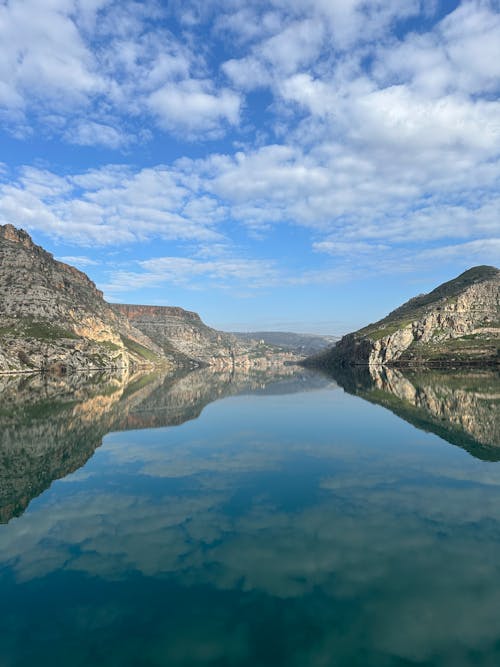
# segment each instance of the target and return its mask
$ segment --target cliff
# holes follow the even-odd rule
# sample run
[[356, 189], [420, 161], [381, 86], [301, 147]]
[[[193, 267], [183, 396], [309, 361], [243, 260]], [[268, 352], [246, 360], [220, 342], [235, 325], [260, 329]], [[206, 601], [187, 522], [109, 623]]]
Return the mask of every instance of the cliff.
[[500, 271], [494, 267], [479, 266], [466, 271], [456, 278], [441, 285], [431, 292], [411, 299], [381, 320], [344, 337], [332, 348], [307, 360], [305, 364], [327, 367], [351, 364], [406, 366], [426, 364], [430, 366], [449, 365], [496, 365], [499, 361], [500, 327]]
[[178, 307], [113, 304], [116, 313], [126, 317], [134, 327], [140, 330], [159, 346], [167, 356], [176, 354], [179, 365], [207, 365], [220, 370], [232, 368], [263, 368], [286, 362], [296, 362], [299, 358], [296, 353], [274, 345], [255, 340], [239, 340], [236, 336], [209, 327], [201, 319], [198, 314]]
[[14, 372], [50, 369], [62, 372], [95, 368], [127, 368], [131, 366], [144, 366], [166, 362], [165, 356], [160, 348], [140, 331], [132, 326], [127, 318], [116, 313], [105, 301], [102, 293], [85, 274], [66, 264], [55, 260], [52, 255], [34, 243], [27, 233], [10, 225], [0, 226], [0, 372]]

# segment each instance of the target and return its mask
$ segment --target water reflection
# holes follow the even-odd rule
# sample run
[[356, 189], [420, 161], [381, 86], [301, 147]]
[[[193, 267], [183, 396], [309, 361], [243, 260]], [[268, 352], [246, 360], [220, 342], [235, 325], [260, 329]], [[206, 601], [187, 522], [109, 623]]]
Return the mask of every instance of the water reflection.
[[205, 406], [216, 399], [247, 392], [260, 393], [272, 392], [283, 393], [302, 391], [327, 385], [328, 379], [290, 367], [281, 367], [269, 374], [219, 372], [203, 369], [183, 375], [139, 374], [130, 376], [105, 373], [80, 374], [64, 377], [45, 375], [17, 376], [0, 376], [0, 523], [4, 523], [21, 514], [32, 499], [49, 487], [52, 481], [65, 476], [81, 467], [101, 444], [103, 436], [111, 431], [151, 428], [176, 425], [198, 418]]
[[[101, 446], [83, 468], [55, 483], [32, 503], [23, 516], [0, 528], [0, 663], [6, 667], [31, 665], [210, 666], [369, 666], [436, 665], [447, 667], [499, 664], [500, 544], [500, 466], [477, 459], [367, 401], [351, 396], [322, 376], [301, 375], [277, 378], [267, 383], [261, 378], [193, 374], [179, 378], [136, 379], [127, 385], [109, 377], [103, 385], [117, 389], [79, 388], [81, 401], [73, 405], [57, 379], [54, 390], [61, 398], [69, 428], [85, 415], [74, 432], [83, 435], [83, 422]], [[23, 422], [34, 443], [42, 422], [36, 414]], [[421, 385], [442, 394], [430, 380]], [[83, 410], [90, 400], [101, 408]], [[207, 403], [227, 394], [228, 400]], [[182, 422], [180, 428], [161, 428]]]
[[500, 374], [494, 370], [482, 369], [446, 371], [405, 369], [401, 370], [393, 368], [359, 366], [342, 368], [332, 371], [331, 377], [348, 392], [385, 407], [418, 428], [433, 432], [451, 443], [464, 448], [477, 458], [493, 461], [500, 461]]

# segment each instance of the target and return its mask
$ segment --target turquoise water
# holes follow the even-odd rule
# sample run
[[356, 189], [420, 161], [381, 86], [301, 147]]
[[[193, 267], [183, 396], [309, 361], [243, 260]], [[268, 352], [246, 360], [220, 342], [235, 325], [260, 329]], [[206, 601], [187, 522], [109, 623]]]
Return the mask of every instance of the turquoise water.
[[[347, 393], [331, 379], [307, 377], [275, 384], [257, 383], [240, 391], [222, 377], [205, 392], [202, 376], [199, 385], [157, 384], [151, 395], [143, 387], [109, 403], [110, 390], [94, 390], [72, 402], [61, 399], [59, 410], [26, 410], [3, 426], [2, 479], [13, 482], [4, 501], [4, 525], [0, 525], [0, 666], [57, 665], [167, 666], [299, 666], [500, 665], [500, 464], [480, 459], [436, 434], [421, 430], [382, 406]], [[467, 414], [468, 433], [488, 449], [498, 443], [483, 441], [489, 427], [480, 409]], [[496, 411], [490, 386], [483, 399], [493, 419]], [[71, 458], [85, 443], [92, 443], [82, 460]], [[457, 418], [457, 413], [442, 417], [443, 430]]]

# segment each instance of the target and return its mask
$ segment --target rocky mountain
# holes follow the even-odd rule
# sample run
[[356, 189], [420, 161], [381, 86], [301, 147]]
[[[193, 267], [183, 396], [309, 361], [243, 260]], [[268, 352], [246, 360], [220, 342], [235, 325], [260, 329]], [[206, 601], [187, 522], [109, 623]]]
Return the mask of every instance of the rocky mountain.
[[132, 325], [150, 338], [167, 354], [179, 354], [179, 361], [188, 366], [193, 362], [220, 367], [231, 366], [236, 357], [246, 352], [247, 348], [240, 345], [236, 338], [226, 333], [210, 328], [203, 322], [198, 314], [178, 307], [113, 304], [114, 311], [121, 316], [125, 316]]
[[401, 369], [382, 366], [365, 366], [337, 367], [331, 371], [331, 376], [346, 391], [386, 408], [418, 428], [432, 432], [451, 443], [465, 449], [476, 458], [492, 461], [500, 461], [500, 375], [492, 369], [443, 370]]
[[292, 332], [283, 332], [279, 331], [263, 332], [259, 331], [257, 332], [233, 332], [233, 335], [238, 339], [246, 343], [257, 341], [270, 345], [275, 346], [283, 350], [287, 350], [301, 356], [308, 356], [319, 352], [335, 343], [339, 337], [311, 334], [300, 334]]
[[220, 369], [235, 368], [262, 368], [287, 361], [292, 362], [299, 360], [296, 352], [283, 347], [278, 347], [267, 341], [241, 338], [232, 334], [216, 330], [206, 325], [197, 313], [177, 307], [113, 304], [113, 308], [117, 314], [127, 317], [131, 324], [145, 334], [161, 348], [166, 355], [179, 354], [179, 363], [185, 366], [206, 365]]
[[496, 267], [478, 266], [466, 271], [454, 279], [441, 285], [429, 293], [415, 297], [379, 321], [344, 337], [332, 348], [306, 360], [306, 364], [327, 367], [349, 364], [390, 365], [394, 366], [417, 365], [490, 365], [499, 363], [500, 331], [500, 272]]
[[49, 369], [64, 372], [79, 369], [104, 368], [124, 368], [168, 363], [163, 351], [143, 333], [131, 325], [127, 318], [115, 312], [104, 299], [103, 295], [86, 275], [73, 267], [55, 260], [52, 255], [34, 243], [27, 233], [10, 225], [0, 226], [0, 372], [11, 372]]
[[230, 334], [212, 329], [202, 322], [198, 314], [177, 307], [107, 304], [102, 293], [86, 275], [75, 268], [57, 260], [41, 247], [35, 244], [27, 233], [10, 225], [0, 226], [0, 373], [48, 370], [64, 373], [72, 371], [109, 368], [120, 369], [141, 366], [163, 366], [170, 369], [189, 368], [206, 365], [221, 369], [234, 368], [264, 368], [298, 360], [293, 352], [255, 341], [241, 341]]

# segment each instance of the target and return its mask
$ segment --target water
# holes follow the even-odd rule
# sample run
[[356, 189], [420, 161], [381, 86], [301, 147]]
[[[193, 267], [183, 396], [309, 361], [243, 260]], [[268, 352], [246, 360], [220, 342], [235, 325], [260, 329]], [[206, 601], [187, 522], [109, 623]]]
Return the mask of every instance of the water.
[[278, 376], [219, 374], [202, 371], [178, 378], [138, 377], [128, 384], [113, 377], [3, 379], [0, 454], [0, 666], [56, 665], [166, 666], [300, 666], [499, 665], [500, 659], [500, 475], [498, 431], [499, 379], [492, 372], [402, 375], [394, 371], [345, 373], [335, 379], [288, 369]]

